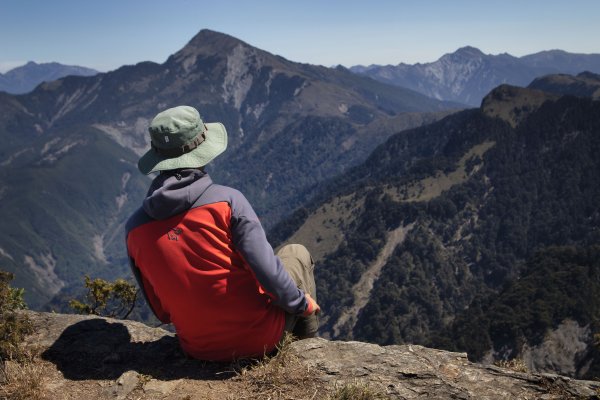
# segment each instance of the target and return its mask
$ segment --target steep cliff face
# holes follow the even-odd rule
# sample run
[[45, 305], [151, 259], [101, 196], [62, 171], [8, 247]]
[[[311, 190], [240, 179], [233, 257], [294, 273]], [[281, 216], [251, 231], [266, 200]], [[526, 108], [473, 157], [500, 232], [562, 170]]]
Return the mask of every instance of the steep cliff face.
[[[181, 352], [174, 335], [160, 328], [152, 328], [136, 322], [82, 316], [27, 312], [35, 326], [37, 332], [27, 338], [27, 347], [38, 350], [40, 357], [29, 367], [39, 385], [40, 396], [56, 399], [92, 398], [99, 399], [199, 399], [321, 398], [359, 391], [370, 393], [375, 398], [415, 399], [419, 398], [446, 399], [450, 398], [471, 399], [534, 399], [597, 398], [600, 382], [579, 381], [552, 374], [533, 374], [469, 362], [465, 354], [442, 351], [413, 345], [385, 346], [356, 342], [329, 341], [317, 338], [294, 342], [276, 356], [258, 365], [248, 363], [224, 364], [210, 363], [187, 359]], [[14, 376], [4, 376], [2, 391], [16, 388]], [[5, 371], [16, 371], [13, 363]]]

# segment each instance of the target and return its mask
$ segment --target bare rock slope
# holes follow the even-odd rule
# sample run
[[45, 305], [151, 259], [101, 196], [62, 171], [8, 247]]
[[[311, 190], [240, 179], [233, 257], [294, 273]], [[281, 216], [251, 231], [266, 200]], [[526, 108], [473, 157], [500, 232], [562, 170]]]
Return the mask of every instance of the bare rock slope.
[[374, 398], [493, 399], [535, 399], [598, 398], [600, 382], [574, 380], [557, 375], [524, 373], [469, 362], [465, 354], [448, 352], [412, 345], [381, 346], [359, 342], [330, 341], [319, 338], [294, 342], [276, 356], [257, 364], [244, 363], [224, 364], [202, 362], [186, 358], [179, 349], [176, 337], [167, 331], [135, 322], [83, 316], [28, 312], [37, 331], [26, 339], [26, 345], [40, 354], [35, 364], [44, 393], [54, 399], [94, 398], [99, 399], [199, 399], [292, 398], [298, 399], [331, 398], [341, 391], [361, 388]]

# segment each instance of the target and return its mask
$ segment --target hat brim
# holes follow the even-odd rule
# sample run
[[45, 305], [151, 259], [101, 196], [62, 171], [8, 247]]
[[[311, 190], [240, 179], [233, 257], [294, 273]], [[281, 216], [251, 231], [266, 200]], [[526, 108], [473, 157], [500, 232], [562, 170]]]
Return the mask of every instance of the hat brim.
[[178, 157], [170, 158], [161, 155], [152, 149], [145, 153], [138, 161], [138, 169], [144, 174], [148, 174], [159, 171], [186, 168], [198, 168], [206, 165], [225, 150], [227, 147], [227, 133], [223, 124], [219, 123], [206, 123], [207, 131], [205, 140], [197, 147], [191, 151]]

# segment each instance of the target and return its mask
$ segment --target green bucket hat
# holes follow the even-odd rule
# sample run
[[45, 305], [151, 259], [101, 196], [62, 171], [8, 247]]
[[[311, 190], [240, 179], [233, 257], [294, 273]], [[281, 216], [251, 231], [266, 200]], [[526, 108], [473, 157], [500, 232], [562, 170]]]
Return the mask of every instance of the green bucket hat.
[[178, 106], [164, 111], [156, 115], [149, 127], [149, 131], [151, 139], [151, 149], [142, 156], [138, 162], [138, 168], [142, 173], [147, 174], [158, 171], [186, 168], [196, 168], [204, 166], [225, 150], [227, 146], [227, 132], [222, 123], [204, 123], [199, 113], [195, 108], [188, 106]]

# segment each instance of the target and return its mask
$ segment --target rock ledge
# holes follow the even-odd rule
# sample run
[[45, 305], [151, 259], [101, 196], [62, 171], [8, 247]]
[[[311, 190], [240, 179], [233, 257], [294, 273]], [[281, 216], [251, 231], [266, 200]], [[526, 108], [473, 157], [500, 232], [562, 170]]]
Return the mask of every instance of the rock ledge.
[[[137, 322], [75, 315], [27, 312], [36, 327], [36, 332], [27, 338], [26, 346], [39, 352], [38, 369], [43, 371], [43, 385], [52, 394], [51, 398], [76, 399], [85, 393], [85, 397], [103, 399], [220, 399], [263, 398], [255, 380], [251, 382], [252, 370], [247, 374], [232, 364], [211, 363], [188, 359], [181, 351], [173, 334], [160, 328], [153, 328]], [[405, 399], [425, 398], [442, 399], [599, 399], [600, 382], [576, 380], [552, 374], [528, 374], [469, 362], [465, 354], [437, 350], [415, 345], [380, 346], [368, 343], [333, 341], [316, 338], [296, 342], [291, 345], [287, 357], [294, 357], [295, 363], [281, 363], [285, 366], [302, 369], [304, 380], [299, 382], [281, 380], [281, 387], [269, 394], [274, 398], [323, 398], [344, 385], [366, 385], [370, 390], [390, 398]], [[282, 362], [274, 358], [271, 362]]]

